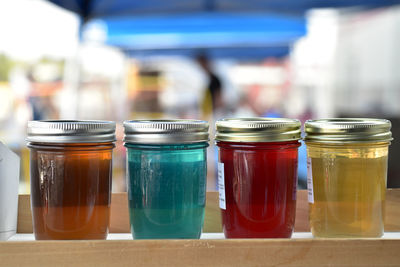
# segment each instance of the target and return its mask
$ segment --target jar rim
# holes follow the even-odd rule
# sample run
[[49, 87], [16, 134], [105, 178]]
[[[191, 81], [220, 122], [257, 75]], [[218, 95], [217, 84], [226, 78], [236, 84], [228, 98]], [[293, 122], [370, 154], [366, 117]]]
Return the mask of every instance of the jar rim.
[[216, 121], [216, 131], [215, 140], [219, 141], [236, 142], [279, 142], [301, 140], [301, 125], [300, 121], [296, 119], [280, 118], [251, 117], [249, 118], [227, 118]]
[[158, 120], [132, 120], [124, 121], [124, 142], [131, 144], [183, 144], [205, 142], [209, 142], [209, 126], [208, 121], [188, 119], [160, 119]]
[[305, 124], [305, 136], [304, 140], [307, 142], [336, 143], [357, 143], [380, 142], [389, 142], [393, 140], [391, 130], [391, 121], [384, 119], [360, 118], [330, 118], [328, 119], [307, 120]]
[[110, 121], [90, 120], [38, 120], [34, 121], [28, 121], [27, 134], [26, 142], [45, 143], [95, 143], [114, 142], [116, 141], [115, 130], [116, 126], [115, 122]]

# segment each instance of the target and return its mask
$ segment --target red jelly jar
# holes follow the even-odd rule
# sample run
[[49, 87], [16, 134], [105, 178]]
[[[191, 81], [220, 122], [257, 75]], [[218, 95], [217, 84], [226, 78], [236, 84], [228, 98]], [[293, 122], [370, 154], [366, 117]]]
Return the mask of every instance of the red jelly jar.
[[219, 149], [218, 175], [219, 199], [222, 216], [223, 230], [226, 238], [288, 238], [292, 236], [295, 220], [297, 182], [298, 149], [300, 145], [299, 140], [301, 136], [301, 125], [299, 120], [279, 118], [237, 118], [235, 119], [223, 119], [216, 122], [216, 142]]

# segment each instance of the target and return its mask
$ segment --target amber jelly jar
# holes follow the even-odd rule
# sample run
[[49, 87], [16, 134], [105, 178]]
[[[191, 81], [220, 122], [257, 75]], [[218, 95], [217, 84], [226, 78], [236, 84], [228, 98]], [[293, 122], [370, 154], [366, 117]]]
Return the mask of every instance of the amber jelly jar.
[[308, 174], [307, 180], [310, 222], [312, 234], [316, 237], [379, 237], [383, 235], [384, 229], [385, 198], [387, 175], [388, 147], [392, 138], [390, 130], [392, 124], [388, 120], [349, 118], [345, 119], [332, 119], [310, 120], [305, 123], [307, 151], [308, 158], [307, 162]]
[[106, 239], [108, 233], [110, 210], [112, 175], [112, 151], [115, 139], [115, 123], [104, 121], [30, 121], [28, 125], [28, 135], [27, 139], [30, 150], [31, 198], [31, 205], [33, 221], [33, 230], [36, 239]]
[[216, 141], [219, 149], [218, 180], [223, 229], [226, 238], [290, 238], [294, 229], [296, 205], [298, 151], [300, 135], [300, 121], [291, 119], [255, 118], [235, 118], [216, 121]]

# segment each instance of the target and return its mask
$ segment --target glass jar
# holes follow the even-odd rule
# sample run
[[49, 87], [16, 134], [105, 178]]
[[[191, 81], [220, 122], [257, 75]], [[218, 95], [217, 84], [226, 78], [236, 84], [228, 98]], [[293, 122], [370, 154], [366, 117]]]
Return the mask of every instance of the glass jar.
[[390, 130], [391, 124], [389, 120], [349, 118], [345, 119], [332, 119], [310, 120], [305, 123], [307, 152], [308, 158], [307, 163], [308, 173], [307, 177], [310, 223], [312, 234], [316, 237], [379, 237], [383, 235], [384, 225], [385, 198], [387, 173], [388, 147], [392, 139]]
[[290, 238], [294, 229], [296, 206], [298, 153], [301, 126], [299, 120], [264, 118], [245, 118], [243, 119], [224, 119], [216, 122], [216, 142], [219, 149], [218, 176], [218, 182], [223, 229], [226, 238]]
[[28, 135], [27, 139], [30, 150], [31, 200], [33, 223], [33, 230], [36, 239], [106, 239], [108, 233], [109, 223], [112, 175], [112, 151], [115, 139], [115, 123], [103, 121], [30, 121], [28, 125]]
[[208, 147], [208, 123], [204, 121], [190, 120], [138, 120], [124, 122], [125, 132], [125, 145], [127, 149], [127, 174], [130, 220], [133, 239], [168, 239], [185, 238], [198, 239], [201, 234], [204, 218], [206, 190], [207, 160], [206, 148]]

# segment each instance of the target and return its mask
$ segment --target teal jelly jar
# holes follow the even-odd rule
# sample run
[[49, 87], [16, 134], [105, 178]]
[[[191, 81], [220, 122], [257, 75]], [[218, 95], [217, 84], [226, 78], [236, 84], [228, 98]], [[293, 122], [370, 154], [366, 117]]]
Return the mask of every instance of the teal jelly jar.
[[208, 122], [196, 120], [134, 120], [136, 121], [124, 121], [125, 135], [124, 141], [127, 148], [127, 177], [130, 220], [133, 239], [172, 239], [187, 238], [194, 239], [200, 237], [204, 219], [206, 188], [207, 160], [206, 149], [208, 145]]

